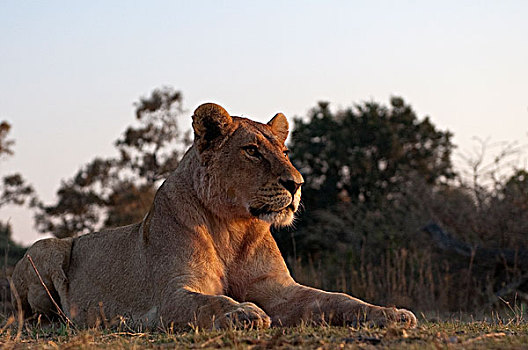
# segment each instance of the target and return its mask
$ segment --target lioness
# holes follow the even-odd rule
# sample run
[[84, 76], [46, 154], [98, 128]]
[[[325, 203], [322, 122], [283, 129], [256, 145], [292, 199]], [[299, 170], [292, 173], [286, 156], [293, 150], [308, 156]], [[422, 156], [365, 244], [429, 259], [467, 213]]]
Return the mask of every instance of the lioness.
[[[408, 310], [375, 306], [341, 293], [332, 293], [300, 285], [293, 280], [270, 232], [270, 225], [290, 225], [299, 206], [303, 178], [290, 162], [284, 143], [288, 134], [288, 122], [283, 114], [276, 114], [266, 125], [230, 115], [219, 105], [208, 103], [198, 107], [193, 114], [194, 144], [186, 153], [178, 167], [159, 189], [149, 212], [141, 223], [82, 236], [68, 240], [49, 239], [37, 242], [28, 250], [49, 288], [58, 298], [66, 313], [79, 324], [94, 325], [100, 318], [122, 316], [134, 324], [153, 326], [173, 324], [182, 328], [190, 324], [203, 328], [223, 328], [235, 326], [268, 327], [272, 325], [296, 325], [302, 321], [337, 324], [370, 322], [381, 325], [397, 322], [409, 327], [416, 326], [416, 317]], [[15, 267], [13, 280], [26, 312], [53, 312], [53, 307], [27, 258], [23, 258]]]

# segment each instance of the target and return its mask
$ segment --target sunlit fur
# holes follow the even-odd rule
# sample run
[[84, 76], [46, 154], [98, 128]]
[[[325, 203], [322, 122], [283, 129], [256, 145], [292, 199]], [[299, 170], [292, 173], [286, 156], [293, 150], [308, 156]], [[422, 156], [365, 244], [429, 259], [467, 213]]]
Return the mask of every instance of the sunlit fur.
[[[303, 178], [285, 154], [284, 135], [280, 138], [271, 126], [255, 122], [245, 118], [232, 117], [232, 121], [224, 134], [220, 136], [215, 146], [205, 147], [198, 156], [203, 160], [203, 165], [198, 171], [198, 179], [196, 188], [201, 200], [214, 210], [215, 215], [225, 218], [257, 218], [275, 227], [288, 226], [293, 222], [295, 213], [298, 209], [301, 197], [301, 187], [297, 188], [293, 196], [280, 182], [288, 181], [302, 184]], [[248, 145], [256, 148], [250, 153], [245, 151]], [[275, 127], [281, 125], [276, 122]], [[198, 130], [202, 130], [198, 124]]]
[[287, 192], [287, 196], [292, 199], [284, 206], [279, 210], [261, 214], [257, 217], [260, 219], [267, 222], [276, 227], [280, 227], [289, 226], [293, 223], [295, 218], [295, 214], [299, 208], [301, 196], [301, 188], [299, 188], [293, 197]]

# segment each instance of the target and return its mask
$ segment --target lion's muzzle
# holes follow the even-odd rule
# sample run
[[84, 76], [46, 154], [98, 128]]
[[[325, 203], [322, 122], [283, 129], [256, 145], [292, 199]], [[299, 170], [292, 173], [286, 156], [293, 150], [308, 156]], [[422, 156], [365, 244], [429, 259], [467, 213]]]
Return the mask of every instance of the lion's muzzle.
[[294, 181], [286, 181], [280, 180], [276, 183], [269, 183], [259, 189], [256, 194], [249, 203], [248, 209], [251, 215], [265, 221], [278, 226], [289, 225], [293, 220], [294, 214], [297, 210], [299, 205], [301, 193], [300, 188], [301, 184]]

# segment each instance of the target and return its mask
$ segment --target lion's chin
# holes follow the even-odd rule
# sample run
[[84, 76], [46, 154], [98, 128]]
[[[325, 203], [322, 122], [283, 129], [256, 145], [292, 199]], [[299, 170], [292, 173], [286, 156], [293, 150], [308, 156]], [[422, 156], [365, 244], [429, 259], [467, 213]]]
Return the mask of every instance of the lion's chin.
[[287, 226], [291, 225], [294, 219], [294, 212], [290, 206], [279, 211], [263, 213], [258, 215], [259, 219], [269, 223], [276, 227], [280, 227]]

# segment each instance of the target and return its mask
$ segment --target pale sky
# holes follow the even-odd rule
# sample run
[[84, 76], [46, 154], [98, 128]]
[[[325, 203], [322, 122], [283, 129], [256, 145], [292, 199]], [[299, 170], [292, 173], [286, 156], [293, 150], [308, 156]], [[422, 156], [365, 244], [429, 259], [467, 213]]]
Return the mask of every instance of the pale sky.
[[[48, 203], [52, 202], [61, 180], [71, 177], [81, 166], [96, 157], [114, 154], [113, 142], [134, 119], [133, 103], [156, 87], [170, 85], [183, 92], [188, 115], [202, 102], [210, 101], [222, 104], [230, 113], [265, 121], [281, 110], [290, 119], [303, 115], [320, 100], [330, 101], [334, 107], [346, 107], [362, 101], [373, 100], [387, 104], [391, 95], [401, 96], [412, 105], [420, 117], [429, 115], [436, 126], [453, 132], [455, 142], [461, 151], [472, 147], [472, 137], [490, 138], [494, 141], [517, 141], [527, 144], [528, 120], [528, 1], [180, 1], [44, 1], [0, 0], [0, 119], [12, 122], [11, 138], [15, 139], [15, 156], [0, 162], [0, 176], [17, 171], [33, 184], [41, 198]], [[33, 229], [32, 213], [24, 209], [4, 208], [0, 210], [0, 221], [10, 219], [16, 241], [28, 243], [43, 237]]]

